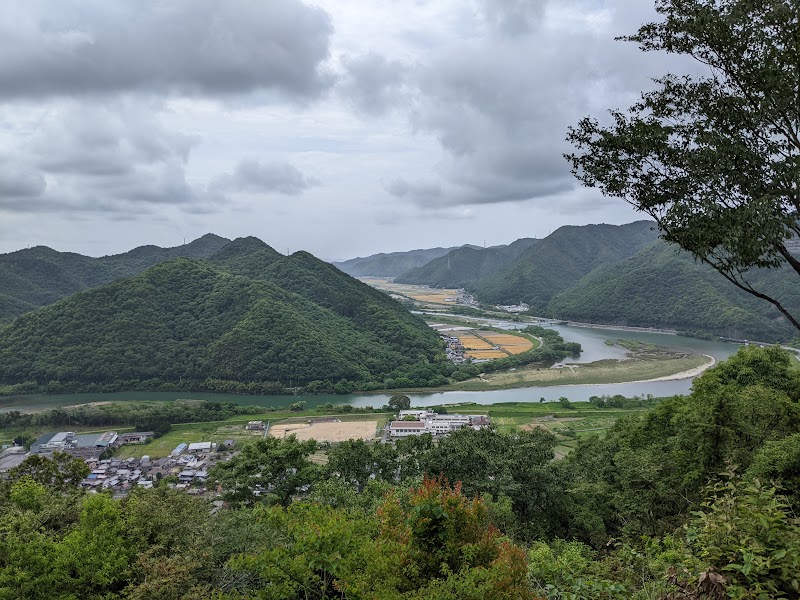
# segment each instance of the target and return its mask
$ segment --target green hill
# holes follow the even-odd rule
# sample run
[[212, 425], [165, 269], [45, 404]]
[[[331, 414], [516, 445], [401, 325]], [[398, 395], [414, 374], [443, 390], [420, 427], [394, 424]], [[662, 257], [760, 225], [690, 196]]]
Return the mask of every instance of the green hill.
[[[576, 285], [554, 297], [547, 306], [546, 313], [557, 318], [611, 324], [650, 327], [665, 327], [691, 331], [702, 331], [735, 338], [749, 338], [763, 341], [786, 340], [795, 332], [772, 306], [736, 288], [710, 267], [694, 261], [691, 255], [659, 240], [635, 255], [619, 263], [599, 268], [584, 278]], [[758, 287], [773, 293], [795, 311], [800, 307], [800, 294], [795, 277], [786, 272], [762, 270], [752, 278]]]
[[326, 390], [338, 383], [337, 391], [382, 387], [385, 379], [404, 377], [421, 386], [439, 377], [443, 362], [441, 343], [436, 333], [392, 299], [302, 251], [286, 258], [262, 243], [248, 239], [232, 242], [234, 248], [218, 252], [214, 260], [177, 259], [154, 266], [135, 276], [74, 295], [57, 303], [25, 314], [0, 331], [0, 382], [11, 385], [32, 380], [40, 386], [53, 382], [69, 383], [69, 389], [152, 388], [243, 390], [234, 383], [254, 384], [245, 391], [262, 391], [312, 383], [310, 391]]
[[606, 225], [568, 226], [562, 227], [526, 250], [515, 260], [504, 268], [476, 282], [471, 288], [479, 300], [491, 304], [510, 304], [522, 302], [529, 304], [534, 311], [543, 309], [552, 297], [574, 285], [583, 277], [598, 267], [622, 260], [634, 254], [657, 238], [653, 223], [646, 220], [620, 226]]
[[395, 277], [428, 263], [432, 260], [445, 255], [455, 248], [444, 248], [438, 247], [430, 249], [419, 249], [403, 252], [383, 253], [351, 259], [346, 261], [331, 263], [337, 268], [354, 277], [376, 276], [387, 277]]
[[122, 254], [95, 258], [73, 253], [65, 253], [41, 246], [0, 255], [0, 320], [8, 320], [32, 309], [50, 304], [77, 292], [136, 274], [149, 267], [178, 257], [207, 258], [219, 250], [231, 240], [208, 234], [188, 244], [171, 248], [162, 248], [155, 246], [143, 246]]
[[512, 262], [524, 252], [536, 244], [538, 240], [531, 238], [522, 238], [507, 246], [480, 248], [464, 246], [453, 250], [444, 256], [433, 260], [422, 266], [411, 270], [396, 278], [395, 282], [449, 288], [470, 288], [479, 280], [496, 272]]

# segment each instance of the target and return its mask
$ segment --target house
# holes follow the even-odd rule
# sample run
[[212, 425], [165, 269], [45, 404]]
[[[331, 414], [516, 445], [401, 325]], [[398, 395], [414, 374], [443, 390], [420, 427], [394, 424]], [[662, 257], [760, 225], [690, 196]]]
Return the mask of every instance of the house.
[[247, 430], [264, 430], [265, 428], [263, 421], [249, 421], [245, 428]]
[[146, 432], [133, 432], [123, 433], [119, 435], [119, 444], [141, 444], [145, 443], [156, 435], [151, 430]]
[[204, 452], [210, 452], [217, 445], [211, 442], [197, 442], [195, 443], [191, 443], [188, 445], [187, 452], [191, 453]]

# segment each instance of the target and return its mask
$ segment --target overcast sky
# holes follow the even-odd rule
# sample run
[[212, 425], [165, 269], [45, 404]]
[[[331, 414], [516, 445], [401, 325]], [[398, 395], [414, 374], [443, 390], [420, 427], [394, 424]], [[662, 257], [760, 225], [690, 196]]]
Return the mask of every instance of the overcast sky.
[[177, 245], [211, 231], [230, 238], [254, 234], [282, 252], [303, 249], [330, 260], [430, 246], [508, 243], [520, 237], [542, 237], [563, 224], [623, 223], [642, 218], [625, 204], [577, 187], [564, 158], [566, 128], [585, 115], [602, 116], [607, 108], [627, 108], [655, 77], [679, 65], [669, 57], [640, 53], [634, 44], [613, 41], [656, 16], [648, 0], [242, 0], [3, 0], [0, 4], [0, 253], [38, 244], [93, 255], [117, 253], [142, 244]]

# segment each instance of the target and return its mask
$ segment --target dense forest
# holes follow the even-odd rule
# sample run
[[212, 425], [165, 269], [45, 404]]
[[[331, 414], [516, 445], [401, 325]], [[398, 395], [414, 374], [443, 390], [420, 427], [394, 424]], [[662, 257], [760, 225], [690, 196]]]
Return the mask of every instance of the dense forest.
[[462, 247], [451, 251], [445, 256], [435, 259], [424, 265], [406, 272], [394, 280], [399, 283], [420, 284], [448, 288], [471, 288], [479, 280], [493, 274], [511, 263], [539, 240], [531, 238], [522, 238], [508, 245], [485, 248]]
[[420, 386], [444, 384], [451, 365], [444, 359], [441, 341], [435, 332], [395, 301], [302, 251], [286, 258], [256, 239], [232, 241], [233, 248], [223, 248], [208, 260], [175, 259], [150, 268], [139, 275], [76, 294], [60, 302], [26, 314], [0, 330], [0, 382], [7, 384], [48, 386], [48, 390], [66, 389], [109, 390], [119, 386], [149, 389], [205, 389], [223, 391], [267, 392], [306, 385], [312, 391], [347, 391], [382, 388], [398, 379]]
[[491, 430], [461, 430], [435, 443], [427, 436], [404, 439], [392, 445], [345, 442], [327, 450], [327, 464], [310, 459], [318, 449], [316, 442], [269, 438], [247, 445], [211, 472], [226, 504], [210, 509], [209, 500], [170, 490], [165, 479], [153, 490], [136, 490], [120, 501], [104, 494], [84, 494], [75, 484], [89, 471], [83, 463], [59, 454], [52, 460], [35, 457], [10, 472], [0, 488], [0, 599], [26, 600], [79, 598], [238, 599], [461, 599], [636, 600], [797, 598], [800, 567], [800, 486], [800, 374], [788, 353], [778, 349], [748, 348], [696, 379], [691, 396], [666, 399], [651, 409], [622, 419], [603, 437], [585, 437], [567, 458], [554, 462], [555, 437], [542, 430], [501, 434]]
[[[597, 269], [574, 286], [553, 298], [546, 307], [545, 314], [565, 319], [648, 327], [668, 327], [686, 331], [709, 331], [729, 337], [755, 339], [765, 341], [785, 340], [792, 332], [780, 314], [767, 303], [737, 289], [708, 266], [695, 262], [690, 255], [660, 240], [625, 261]], [[784, 270], [758, 272], [751, 279], [761, 289], [780, 297], [788, 307], [800, 307], [800, 290], [794, 277]]]
[[498, 304], [525, 302], [535, 309], [543, 308], [553, 296], [577, 283], [584, 276], [600, 266], [618, 261], [631, 256], [656, 239], [657, 234], [651, 221], [640, 221], [626, 225], [618, 226], [609, 225], [563, 226], [531, 247], [507, 267], [476, 283], [473, 288], [480, 300], [487, 303]]
[[33, 309], [53, 303], [74, 293], [118, 280], [138, 273], [159, 263], [181, 257], [202, 259], [210, 257], [231, 241], [210, 233], [187, 244], [171, 248], [162, 248], [154, 246], [143, 246], [122, 254], [95, 258], [72, 253], [60, 252], [41, 246], [0, 255], [0, 322], [9, 320]]

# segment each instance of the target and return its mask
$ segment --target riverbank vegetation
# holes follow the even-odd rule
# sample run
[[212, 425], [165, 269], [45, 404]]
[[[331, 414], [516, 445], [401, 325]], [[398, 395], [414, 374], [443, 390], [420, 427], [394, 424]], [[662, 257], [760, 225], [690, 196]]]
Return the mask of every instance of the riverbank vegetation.
[[[211, 511], [207, 500], [167, 489], [165, 481], [153, 490], [136, 490], [123, 500], [83, 493], [73, 486], [75, 469], [40, 462], [12, 470], [0, 489], [0, 598], [20, 600], [51, 598], [186, 598], [375, 599], [622, 599], [795, 597], [800, 559], [796, 450], [800, 433], [800, 373], [791, 369], [790, 356], [779, 349], [748, 348], [697, 378], [691, 396], [665, 399], [649, 410], [631, 412], [611, 425], [606, 436], [582, 435], [567, 458], [554, 462], [557, 437], [542, 426], [508, 432], [463, 430], [434, 443], [429, 437], [409, 438], [390, 446], [348, 441], [327, 450], [327, 463], [314, 460], [317, 444], [289, 438], [256, 441], [212, 472], [228, 505]], [[591, 409], [564, 408], [565, 413], [603, 415], [618, 398], [597, 398]], [[238, 483], [257, 476], [262, 494], [249, 494]], [[518, 418], [518, 405], [488, 407]]]

